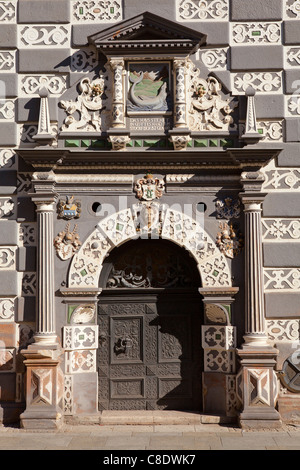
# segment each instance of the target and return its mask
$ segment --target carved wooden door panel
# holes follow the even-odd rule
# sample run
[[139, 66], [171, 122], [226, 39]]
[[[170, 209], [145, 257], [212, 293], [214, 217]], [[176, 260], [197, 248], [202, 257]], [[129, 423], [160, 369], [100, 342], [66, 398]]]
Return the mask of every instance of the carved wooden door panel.
[[171, 295], [131, 293], [126, 292], [110, 295], [101, 295], [98, 314], [99, 330], [98, 368], [99, 374], [99, 409], [122, 409], [126, 410], [139, 409], [201, 410], [201, 388], [202, 356], [201, 349], [201, 297], [191, 293], [179, 293]]

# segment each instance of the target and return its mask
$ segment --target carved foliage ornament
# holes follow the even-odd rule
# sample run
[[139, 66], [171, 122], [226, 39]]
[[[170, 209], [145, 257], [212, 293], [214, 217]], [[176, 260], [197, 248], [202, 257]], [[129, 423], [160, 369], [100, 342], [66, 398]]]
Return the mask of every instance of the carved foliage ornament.
[[155, 178], [149, 171], [145, 176], [137, 181], [134, 187], [134, 191], [135, 191], [139, 199], [147, 201], [151, 201], [155, 199], [159, 199], [163, 194], [164, 190], [164, 183], [163, 179]]

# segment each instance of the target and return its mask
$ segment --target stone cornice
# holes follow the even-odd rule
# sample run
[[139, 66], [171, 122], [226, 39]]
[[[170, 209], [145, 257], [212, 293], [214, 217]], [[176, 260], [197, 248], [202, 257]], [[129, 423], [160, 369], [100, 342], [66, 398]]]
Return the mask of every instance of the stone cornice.
[[252, 146], [244, 148], [232, 148], [216, 150], [196, 150], [180, 151], [172, 150], [160, 151], [156, 150], [140, 151], [108, 151], [52, 148], [48, 149], [33, 148], [27, 149], [15, 149], [16, 153], [28, 164], [32, 165], [36, 171], [46, 171], [65, 172], [70, 169], [84, 172], [90, 170], [140, 169], [145, 172], [145, 168], [171, 170], [193, 170], [206, 169], [237, 171], [247, 170], [256, 171], [278, 155], [282, 149], [273, 147], [267, 148]]

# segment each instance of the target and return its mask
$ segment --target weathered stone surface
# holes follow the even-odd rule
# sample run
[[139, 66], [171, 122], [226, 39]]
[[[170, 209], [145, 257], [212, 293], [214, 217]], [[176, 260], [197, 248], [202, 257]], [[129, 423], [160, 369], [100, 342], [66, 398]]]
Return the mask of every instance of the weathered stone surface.
[[53, 0], [50, 2], [46, 2], [43, 0], [27, 0], [25, 1], [18, 2], [18, 19], [19, 23], [68, 23], [70, 20], [70, 12], [71, 2], [68, 0]]
[[283, 5], [281, 0], [266, 0], [262, 1], [258, 0], [251, 0], [251, 2], [247, 2], [246, 0], [231, 0], [231, 19], [234, 21], [245, 21], [256, 20], [260, 21], [265, 20], [278, 20], [282, 19]]

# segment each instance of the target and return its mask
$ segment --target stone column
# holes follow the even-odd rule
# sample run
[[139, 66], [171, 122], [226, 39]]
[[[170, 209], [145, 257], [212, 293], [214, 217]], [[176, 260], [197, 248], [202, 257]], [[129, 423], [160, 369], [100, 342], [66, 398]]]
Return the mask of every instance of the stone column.
[[37, 253], [37, 322], [36, 327], [35, 342], [41, 345], [52, 345], [57, 343], [57, 339], [55, 331], [54, 285], [54, 255], [53, 242], [54, 238], [53, 231], [53, 215], [55, 208], [55, 203], [57, 199], [57, 195], [54, 191], [53, 186], [51, 181], [51, 190], [46, 193], [39, 194], [40, 186], [35, 184], [36, 189], [36, 193], [31, 196], [36, 205], [38, 234]]
[[245, 221], [245, 330], [244, 343], [238, 351], [241, 361], [241, 368], [237, 377], [237, 392], [243, 407], [240, 417], [240, 423], [243, 428], [258, 427], [279, 427], [281, 423], [279, 414], [275, 409], [278, 391], [278, 381], [274, 369], [278, 351], [269, 344], [265, 326], [264, 295], [263, 267], [261, 215], [263, 201], [265, 196], [260, 190], [264, 179], [262, 174], [258, 172], [243, 173], [241, 180], [244, 190], [240, 195], [242, 201], [244, 205]]
[[124, 63], [123, 59], [116, 58], [112, 58], [110, 61], [110, 65], [113, 72], [113, 110], [112, 108], [113, 118], [112, 127], [123, 128], [125, 127], [124, 106], [123, 73], [124, 75]]
[[60, 358], [62, 351], [57, 338], [55, 328], [54, 285], [54, 258], [53, 235], [53, 214], [57, 195], [54, 190], [54, 176], [51, 172], [42, 174], [35, 173], [32, 180], [34, 191], [31, 196], [37, 207], [38, 236], [37, 245], [37, 302], [35, 342], [20, 352], [25, 357], [26, 373], [26, 409], [20, 418], [22, 427], [32, 429], [52, 429], [60, 426], [62, 422], [62, 414], [63, 376], [60, 366]]
[[186, 59], [182, 58], [178, 58], [173, 60], [174, 86], [174, 125], [173, 129], [169, 133], [170, 137], [169, 139], [173, 144], [175, 150], [185, 150], [189, 141], [191, 140], [190, 135], [190, 131], [187, 126], [187, 110], [186, 87]]
[[124, 76], [125, 72], [124, 65], [124, 60], [120, 58], [110, 58], [109, 62], [113, 73], [113, 92], [112, 115], [112, 128], [108, 130], [109, 139], [112, 145], [113, 150], [126, 150], [126, 144], [130, 141], [129, 132], [126, 128], [125, 117], [125, 103]]

